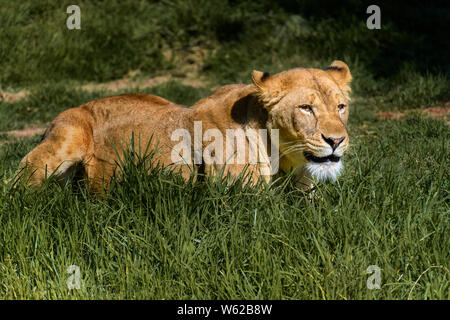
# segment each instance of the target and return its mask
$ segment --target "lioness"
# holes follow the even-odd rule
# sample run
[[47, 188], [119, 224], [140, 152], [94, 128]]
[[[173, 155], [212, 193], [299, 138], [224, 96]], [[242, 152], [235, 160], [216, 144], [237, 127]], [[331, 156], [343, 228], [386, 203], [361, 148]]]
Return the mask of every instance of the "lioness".
[[[220, 168], [222, 173], [238, 176], [245, 168], [250, 169], [252, 182], [262, 178], [267, 181], [273, 179], [273, 171], [264, 170], [279, 165], [281, 173], [293, 170], [299, 187], [306, 188], [311, 187], [311, 177], [321, 180], [337, 178], [342, 168], [341, 157], [347, 148], [349, 139], [346, 128], [349, 112], [348, 107], [351, 76], [348, 66], [343, 61], [335, 61], [324, 70], [307, 68], [296, 68], [272, 75], [258, 71], [252, 71], [253, 84], [236, 84], [224, 86], [211, 95], [188, 107], [176, 104], [157, 96], [140, 94], [129, 94], [109, 97], [89, 102], [61, 113], [52, 121], [39, 145], [24, 157], [19, 166], [19, 174], [28, 173], [28, 183], [33, 186], [39, 186], [49, 174], [63, 179], [69, 177], [76, 168], [81, 168], [92, 191], [107, 187], [111, 177], [117, 169], [117, 160], [123, 153], [122, 147], [134, 136], [144, 150], [147, 143], [150, 149], [158, 147], [158, 160], [165, 166], [171, 165], [187, 179], [191, 173], [217, 173]], [[257, 163], [250, 161], [248, 154], [237, 163], [227, 161], [230, 154], [216, 154], [211, 148], [210, 141], [225, 145], [237, 145], [237, 151], [252, 150], [265, 129], [272, 146], [260, 146]], [[227, 130], [243, 131], [253, 129], [257, 136], [246, 136], [235, 144], [235, 136], [227, 135]], [[197, 133], [199, 127], [202, 140], [193, 142], [192, 136]], [[279, 159], [269, 158], [269, 152], [279, 152]]]

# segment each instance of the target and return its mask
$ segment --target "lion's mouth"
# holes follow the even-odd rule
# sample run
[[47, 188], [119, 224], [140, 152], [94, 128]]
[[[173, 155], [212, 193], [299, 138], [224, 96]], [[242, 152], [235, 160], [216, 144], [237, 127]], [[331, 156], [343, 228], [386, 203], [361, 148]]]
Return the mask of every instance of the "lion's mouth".
[[307, 160], [310, 161], [318, 163], [322, 163], [331, 161], [332, 162], [338, 162], [340, 161], [340, 157], [334, 155], [330, 155], [325, 157], [318, 157], [308, 152], [304, 152], [304, 155]]

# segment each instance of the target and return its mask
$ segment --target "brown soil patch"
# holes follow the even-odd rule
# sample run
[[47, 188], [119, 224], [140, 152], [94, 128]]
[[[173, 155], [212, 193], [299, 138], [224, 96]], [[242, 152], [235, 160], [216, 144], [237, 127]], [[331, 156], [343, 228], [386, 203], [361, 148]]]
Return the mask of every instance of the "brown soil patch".
[[156, 86], [168, 81], [173, 80], [179, 81], [184, 85], [195, 87], [201, 87], [205, 86], [205, 82], [197, 78], [180, 78], [169, 75], [165, 76], [160, 76], [152, 78], [133, 80], [135, 79], [126, 78], [112, 81], [104, 83], [91, 83], [84, 85], [79, 88], [82, 90], [89, 91], [93, 91], [104, 90], [114, 92], [126, 89], [131, 90], [139, 88], [147, 88]]
[[[112, 81], [103, 83], [89, 83], [84, 85], [78, 86], [78, 89], [91, 92], [103, 90], [113, 92], [124, 90], [137, 90], [138, 88], [143, 89], [156, 86], [168, 81], [172, 80], [181, 82], [184, 85], [199, 88], [207, 86], [207, 82], [199, 77], [197, 73], [189, 70], [183, 77], [174, 76], [170, 74], [169, 75], [159, 76], [151, 78], [134, 79], [126, 77], [122, 79]], [[27, 98], [30, 93], [28, 90], [23, 90], [16, 93], [8, 92], [0, 93], [0, 101], [13, 102]]]
[[200, 71], [203, 65], [203, 61], [207, 55], [208, 50], [197, 47], [192, 47], [187, 50], [180, 52], [168, 49], [163, 50], [163, 54], [167, 60], [173, 62], [174, 67], [164, 75], [151, 78], [138, 78], [140, 71], [132, 71], [126, 76], [124, 78], [104, 83], [91, 83], [81, 86], [80, 89], [88, 91], [105, 90], [114, 92], [126, 89], [132, 90], [138, 88], [147, 88], [159, 85], [165, 82], [172, 80], [178, 81], [185, 85], [199, 88], [208, 86], [208, 82], [204, 78], [200, 76]]
[[[79, 86], [78, 87], [79, 89], [92, 92], [102, 90], [114, 92], [122, 90], [132, 90], [148, 88], [156, 86], [168, 81], [173, 80], [181, 82], [184, 85], [199, 88], [207, 86], [207, 82], [199, 78], [195, 72], [189, 71], [191, 72], [186, 73], [184, 77], [176, 77], [172, 75], [159, 76], [151, 78], [135, 79], [124, 77], [126, 78], [103, 83], [91, 83]], [[8, 92], [4, 92], [0, 93], [0, 102], [3, 101], [11, 103], [23, 99], [27, 98], [30, 93], [28, 90], [23, 90], [16, 93]]]
[[[120, 79], [102, 83], [98, 83], [94, 82], [83, 85], [77, 86], [78, 89], [89, 91], [103, 90], [113, 92], [124, 90], [132, 90], [148, 88], [159, 85], [165, 82], [172, 80], [179, 81], [184, 85], [198, 88], [211, 86], [206, 79], [200, 76], [204, 61], [210, 50], [196, 46], [187, 49], [177, 51], [166, 48], [162, 52], [164, 56], [173, 66], [165, 75], [149, 78], [141, 77], [139, 71], [130, 71], [129, 74]], [[27, 89], [16, 92], [0, 92], [0, 101], [13, 102], [27, 98], [30, 93]]]
[[450, 113], [450, 105], [446, 105], [442, 107], [438, 106], [439, 107], [430, 107], [423, 109], [415, 109], [404, 111], [405, 112], [400, 111], [396, 111], [376, 112], [376, 115], [382, 120], [397, 120], [402, 118], [409, 114], [416, 112], [421, 114], [425, 116], [432, 117], [432, 118], [445, 120], [450, 125], [450, 121], [446, 120]]
[[[41, 135], [45, 132], [46, 128], [41, 126], [31, 125], [30, 127], [22, 129], [17, 130], [13, 130], [4, 132], [0, 132], [0, 134], [6, 134], [8, 138], [9, 137], [13, 137], [21, 139], [28, 138], [32, 137], [36, 135]], [[0, 146], [4, 145], [4, 144], [8, 143], [8, 139], [4, 139], [6, 140], [0, 141]]]
[[31, 126], [31, 127], [23, 129], [4, 132], [1, 133], [3, 133], [10, 137], [24, 138], [31, 137], [38, 134], [42, 134], [46, 131], [46, 127], [36, 126]]
[[14, 102], [19, 100], [24, 99], [29, 95], [29, 91], [27, 90], [22, 90], [20, 91], [15, 93], [9, 92], [0, 92], [0, 102], [3, 101], [10, 102]]

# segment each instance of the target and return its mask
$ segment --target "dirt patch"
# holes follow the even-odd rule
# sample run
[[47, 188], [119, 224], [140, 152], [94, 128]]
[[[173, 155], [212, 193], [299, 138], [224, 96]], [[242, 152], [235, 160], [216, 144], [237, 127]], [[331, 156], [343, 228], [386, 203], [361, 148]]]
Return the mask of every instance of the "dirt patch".
[[[184, 77], [178, 77], [171, 75], [159, 76], [151, 78], [134, 79], [130, 78], [125, 78], [103, 83], [90, 83], [83, 85], [77, 87], [78, 89], [91, 92], [94, 91], [99, 91], [103, 90], [112, 92], [112, 93], [123, 90], [132, 90], [150, 88], [171, 80], [178, 81], [184, 85], [199, 88], [207, 86], [207, 82], [199, 78], [196, 73], [191, 71], [186, 73]], [[4, 101], [10, 103], [25, 99], [29, 96], [30, 92], [27, 90], [23, 90], [15, 93], [9, 92], [4, 92], [0, 93], [0, 102]]]
[[[189, 70], [183, 77], [176, 76], [170, 75], [172, 74], [150, 78], [135, 79], [126, 77], [125, 78], [103, 83], [90, 83], [83, 85], [77, 87], [78, 89], [91, 92], [104, 90], [105, 91], [115, 92], [123, 90], [137, 90], [138, 88], [143, 89], [153, 87], [171, 80], [178, 81], [184, 85], [199, 88], [207, 86], [207, 82], [199, 77], [197, 73]], [[10, 102], [15, 102], [28, 97], [30, 93], [28, 90], [23, 90], [15, 93], [9, 92], [0, 93], [0, 101]]]
[[[171, 65], [171, 69], [167, 71], [167, 74], [150, 78], [140, 75], [140, 70], [131, 71], [121, 79], [111, 81], [102, 83], [94, 82], [83, 85], [75, 86], [79, 89], [91, 92], [104, 90], [113, 93], [119, 91], [128, 90], [132, 91], [138, 89], [150, 88], [171, 80], [178, 81], [184, 85], [199, 88], [206, 87], [210, 87], [210, 83], [205, 78], [200, 75], [206, 57], [211, 51], [197, 46], [194, 46], [188, 49], [178, 51], [166, 48], [162, 52], [164, 56]], [[26, 99], [31, 92], [25, 89], [17, 92], [0, 92], [0, 101], [10, 102], [14, 102], [22, 99]]]
[[89, 91], [95, 91], [104, 90], [108, 91], [115, 92], [126, 89], [131, 90], [139, 88], [142, 89], [156, 86], [168, 81], [173, 80], [179, 81], [184, 85], [195, 87], [205, 87], [205, 82], [197, 78], [192, 78], [188, 77], [184, 78], [175, 77], [171, 75], [167, 75], [165, 76], [160, 76], [152, 78], [144, 79], [138, 79], [138, 80], [126, 78], [108, 82], [104, 83], [91, 83], [78, 87], [82, 90]]
[[[31, 126], [23, 129], [0, 132], [0, 134], [5, 134], [8, 138], [13, 137], [21, 139], [28, 138], [32, 137], [36, 135], [42, 135], [45, 131], [47, 127], [33, 125]], [[8, 139], [4, 139], [6, 140], [0, 141], [0, 147], [8, 143]]]
[[32, 126], [24, 129], [2, 132], [0, 133], [5, 134], [9, 137], [26, 138], [31, 137], [38, 134], [42, 134], [46, 131], [46, 127], [38, 126]]
[[396, 111], [376, 112], [375, 114], [382, 120], [397, 120], [402, 118], [412, 113], [419, 113], [425, 116], [431, 117], [436, 119], [440, 119], [444, 120], [448, 124], [450, 124], [450, 121], [447, 120], [447, 118], [450, 114], [450, 105], [446, 105], [444, 106], [430, 107], [423, 109], [415, 109], [404, 111], [405, 112], [400, 111]]
[[208, 51], [199, 47], [192, 47], [187, 50], [178, 52], [173, 50], [167, 49], [163, 50], [164, 57], [173, 64], [173, 68], [167, 72], [167, 74], [151, 78], [139, 77], [140, 71], [132, 71], [127, 75], [124, 78], [104, 83], [91, 83], [78, 87], [82, 90], [90, 91], [105, 90], [114, 92], [126, 89], [132, 90], [138, 88], [147, 88], [156, 86], [171, 80], [178, 81], [184, 85], [199, 88], [205, 87], [209, 85], [205, 78], [200, 75], [204, 60], [208, 53]]
[[11, 92], [0, 92], [0, 103], [1, 101], [10, 102], [14, 102], [19, 100], [24, 99], [28, 96], [30, 92], [27, 90], [21, 90], [21, 91], [13, 93]]

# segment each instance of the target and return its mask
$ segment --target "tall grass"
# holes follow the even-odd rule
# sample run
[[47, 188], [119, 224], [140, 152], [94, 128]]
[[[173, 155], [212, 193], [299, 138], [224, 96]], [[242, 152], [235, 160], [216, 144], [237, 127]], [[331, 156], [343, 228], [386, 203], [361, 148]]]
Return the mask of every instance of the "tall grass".
[[[116, 181], [104, 200], [88, 195], [83, 185], [77, 190], [52, 183], [35, 192], [20, 187], [11, 190], [4, 184], [1, 191], [0, 244], [1, 296], [5, 298], [62, 298], [251, 299], [449, 299], [450, 273], [448, 266], [449, 231], [448, 158], [448, 131], [445, 123], [413, 117], [400, 122], [379, 122], [373, 124], [378, 133], [374, 136], [358, 136], [359, 129], [355, 126], [352, 151], [345, 158], [346, 168], [344, 176], [335, 183], [319, 184], [312, 199], [286, 184], [271, 188], [245, 186], [240, 179], [233, 181], [214, 179], [186, 183], [181, 177], [163, 168], [149, 170], [145, 163], [122, 162], [126, 174]], [[365, 272], [369, 264], [381, 267], [382, 285], [381, 290], [369, 290], [366, 285], [368, 276]], [[81, 267], [82, 289], [70, 291], [67, 287], [67, 267], [73, 264]], [[33, 142], [21, 147], [20, 143], [7, 145], [17, 155], [2, 159], [2, 170], [10, 169]], [[414, 144], [409, 138], [414, 133]]]
[[[25, 99], [0, 103], [0, 180], [11, 177], [21, 158], [39, 142], [39, 136], [23, 139], [11, 137], [7, 131], [34, 125], [45, 125], [63, 110], [103, 96], [127, 92], [83, 91], [78, 86], [84, 82], [112, 80], [136, 73], [145, 78], [168, 73], [184, 73], [177, 58], [199, 47], [205, 54], [197, 63], [199, 73], [211, 82], [211, 87], [195, 88], [173, 81], [154, 87], [133, 91], [156, 94], [180, 104], [191, 105], [220, 85], [249, 81], [252, 69], [274, 72], [297, 66], [324, 67], [336, 58], [348, 62], [354, 78], [349, 130], [351, 146], [344, 158], [345, 170], [339, 181], [316, 184], [314, 196], [296, 190], [289, 179], [271, 187], [245, 185], [242, 178], [234, 180], [208, 178], [187, 182], [166, 168], [157, 167], [149, 170], [148, 161], [133, 162], [133, 153], [121, 163], [123, 174], [117, 176], [109, 192], [102, 198], [89, 194], [83, 181], [74, 181], [73, 185], [59, 185], [50, 181], [37, 191], [31, 191], [21, 185], [0, 184], [0, 297], [7, 299], [217, 299], [450, 299], [449, 239], [449, 138], [448, 123], [412, 114], [398, 121], [382, 121], [375, 116], [374, 111], [419, 108], [445, 104], [450, 96], [447, 25], [448, 6], [399, 1], [393, 4], [381, 0], [382, 29], [377, 31], [365, 28], [367, 3], [350, 0], [331, 5], [328, 1], [202, 1], [180, 0], [154, 1], [78, 1], [82, 14], [80, 31], [70, 31], [65, 27], [66, 9], [73, 2], [31, 1], [4, 1], [0, 7], [0, 89], [11, 91], [26, 88], [31, 92]], [[368, 290], [366, 270], [371, 264], [381, 268], [381, 290]], [[69, 265], [80, 266], [82, 289], [68, 290]]]

